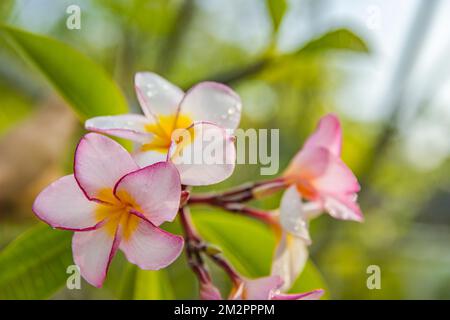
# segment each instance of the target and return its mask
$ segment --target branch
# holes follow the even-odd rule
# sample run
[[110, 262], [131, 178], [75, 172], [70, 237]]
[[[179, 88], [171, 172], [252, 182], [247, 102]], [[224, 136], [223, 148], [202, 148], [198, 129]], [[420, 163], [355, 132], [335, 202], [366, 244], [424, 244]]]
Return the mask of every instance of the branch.
[[188, 201], [188, 204], [206, 204], [216, 206], [222, 206], [228, 203], [238, 203], [247, 202], [259, 198], [263, 196], [267, 196], [280, 190], [286, 188], [285, 181], [281, 178], [278, 178], [270, 180], [246, 183], [237, 187], [228, 190], [223, 192], [215, 192], [195, 195], [191, 195]]
[[190, 267], [196, 275], [201, 284], [208, 284], [212, 283], [210, 274], [202, 257], [201, 254], [206, 254], [209, 258], [226, 272], [235, 286], [237, 286], [242, 282], [241, 277], [231, 264], [219, 253], [222, 252], [215, 247], [207, 244], [197, 232], [192, 221], [188, 207], [181, 207], [179, 213], [180, 220], [185, 235], [186, 247], [186, 253]]

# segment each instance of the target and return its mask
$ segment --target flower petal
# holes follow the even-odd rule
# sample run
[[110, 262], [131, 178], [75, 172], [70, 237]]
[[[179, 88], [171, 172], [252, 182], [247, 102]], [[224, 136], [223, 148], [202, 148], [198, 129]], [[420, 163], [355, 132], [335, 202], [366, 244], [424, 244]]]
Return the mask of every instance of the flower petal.
[[157, 270], [165, 267], [172, 263], [180, 254], [182, 250], [184, 242], [182, 237], [171, 234], [155, 226], [151, 223], [143, 219], [139, 219], [138, 224], [135, 229], [128, 238], [123, 238], [120, 245], [120, 248], [124, 253], [129, 261], [137, 265], [142, 269], [149, 270]]
[[33, 204], [33, 212], [42, 220], [54, 228], [58, 228], [74, 230], [79, 230], [95, 228], [97, 223], [94, 212], [95, 208], [97, 204], [88, 200], [78, 185], [73, 175], [69, 175], [61, 178], [51, 184], [38, 195]]
[[213, 285], [212, 283], [208, 283], [206, 284], [200, 283], [200, 296], [201, 300], [222, 300], [222, 297], [220, 292], [218, 288]]
[[158, 115], [176, 114], [180, 103], [184, 95], [183, 91], [165, 79], [155, 73], [147, 72], [140, 72], [135, 75], [135, 87], [137, 96], [144, 114], [151, 119], [157, 120]]
[[95, 117], [87, 120], [85, 123], [85, 127], [87, 130], [106, 134], [131, 140], [142, 143], [150, 141], [153, 138], [151, 133], [146, 132], [145, 127], [150, 121], [144, 116], [140, 115], [128, 114], [129, 115], [106, 116]]
[[193, 87], [187, 92], [180, 105], [180, 112], [189, 116], [195, 121], [208, 121], [227, 129], [236, 129], [238, 126], [240, 121], [242, 104], [240, 98], [232, 89], [225, 85], [214, 82], [202, 82]]
[[346, 220], [351, 220], [360, 222], [364, 220], [361, 210], [358, 205], [355, 201], [353, 195], [349, 195], [345, 196], [341, 195], [337, 196], [329, 195], [330, 196], [325, 196], [323, 201], [325, 210], [333, 217], [337, 219]]
[[315, 290], [304, 293], [294, 294], [275, 294], [272, 298], [272, 300], [319, 300], [322, 296], [324, 294], [324, 290], [320, 289]]
[[73, 237], [72, 242], [72, 246], [74, 261], [79, 268], [83, 278], [95, 287], [101, 287], [105, 279], [110, 263], [118, 248], [120, 241], [118, 237], [111, 236], [111, 234], [104, 228], [100, 228], [96, 230], [85, 232], [76, 232]]
[[286, 190], [283, 195], [281, 200], [280, 209], [280, 222], [283, 228], [287, 231], [294, 235], [303, 239], [307, 244], [311, 244], [311, 239], [309, 234], [308, 225], [307, 212], [305, 212], [303, 204], [301, 199], [301, 195], [299, 194], [295, 185], [293, 185]]
[[353, 173], [345, 164], [342, 160], [332, 155], [330, 155], [328, 163], [324, 172], [319, 176], [314, 178], [312, 182], [313, 186], [321, 193], [347, 194], [359, 192], [360, 188], [359, 184]]
[[329, 114], [321, 118], [314, 133], [308, 138], [303, 147], [303, 149], [309, 148], [322, 147], [326, 149], [335, 156], [339, 157], [341, 152], [342, 136], [342, 132], [339, 120], [337, 116], [333, 114]]
[[106, 189], [112, 190], [119, 179], [126, 174], [139, 168], [128, 152], [119, 144], [113, 140], [105, 136], [94, 133], [88, 133], [80, 141], [75, 152], [74, 171], [75, 178], [86, 195], [90, 200], [95, 199], [100, 200], [100, 193]]
[[280, 287], [281, 287], [283, 280], [278, 276], [267, 276], [269, 277], [257, 278], [259, 279], [246, 280], [244, 286], [242, 297], [243, 300], [268, 300], [272, 298], [272, 293]]
[[317, 148], [310, 148], [301, 150], [294, 158], [284, 174], [290, 183], [295, 183], [300, 186], [303, 196], [310, 199], [317, 198], [318, 194], [325, 192], [330, 192], [342, 194], [355, 193], [359, 191], [360, 187], [356, 178], [350, 169], [344, 163], [340, 158], [336, 157], [324, 148], [319, 147]]
[[271, 275], [277, 275], [284, 281], [281, 289], [285, 290], [289, 289], [299, 276], [305, 265], [308, 258], [308, 252], [307, 245], [303, 239], [295, 237], [286, 232], [283, 232], [281, 239], [277, 246], [272, 265]]
[[[172, 221], [175, 217], [179, 208], [181, 192], [181, 185], [179, 175], [174, 165], [168, 162], [160, 162], [128, 174], [123, 177], [117, 184], [114, 189], [114, 193], [118, 198], [127, 197], [131, 197], [132, 201], [139, 207], [138, 211], [155, 225], [159, 225], [166, 221]], [[125, 202], [129, 199], [121, 199]]]
[[228, 135], [224, 129], [212, 123], [203, 122], [201, 123], [195, 123], [191, 128], [185, 131], [193, 130], [193, 141], [190, 143], [173, 144], [170, 152], [171, 156], [171, 160], [176, 166], [180, 174], [182, 184], [195, 186], [215, 184], [228, 178], [234, 171], [236, 157], [236, 153], [234, 143], [234, 137]]
[[168, 154], [169, 150], [167, 150], [167, 153], [163, 153], [158, 151], [143, 151], [139, 150], [133, 154], [133, 158], [140, 167], [145, 167], [154, 164], [158, 162], [163, 162], [167, 160], [168, 158]]
[[288, 167], [284, 173], [284, 176], [290, 178], [294, 180], [294, 182], [298, 182], [298, 180], [302, 180], [308, 182], [314, 178], [318, 177], [324, 174], [327, 168], [331, 155], [325, 148], [309, 148], [300, 150], [294, 157], [290, 163]]

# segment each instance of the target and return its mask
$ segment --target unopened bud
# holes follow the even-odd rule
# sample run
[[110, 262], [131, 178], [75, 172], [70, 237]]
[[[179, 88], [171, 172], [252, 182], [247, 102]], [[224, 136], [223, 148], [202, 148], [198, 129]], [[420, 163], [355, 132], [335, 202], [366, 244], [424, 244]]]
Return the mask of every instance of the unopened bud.
[[214, 245], [208, 245], [205, 250], [206, 254], [210, 255], [214, 255], [222, 253], [222, 250], [218, 247]]

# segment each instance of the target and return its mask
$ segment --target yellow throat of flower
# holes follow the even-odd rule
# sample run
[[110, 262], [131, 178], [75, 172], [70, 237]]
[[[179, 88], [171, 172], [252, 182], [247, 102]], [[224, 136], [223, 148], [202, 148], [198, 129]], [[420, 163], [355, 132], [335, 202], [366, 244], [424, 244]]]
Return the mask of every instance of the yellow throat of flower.
[[[149, 124], [145, 126], [146, 131], [153, 134], [153, 138], [151, 142], [144, 144], [141, 148], [142, 151], [156, 151], [162, 153], [166, 153], [171, 145], [172, 140], [172, 136], [175, 130], [180, 129], [185, 129], [189, 127], [193, 122], [189, 116], [181, 113], [177, 115], [160, 115], [155, 123]], [[192, 141], [194, 137], [194, 129], [189, 129], [188, 131], [190, 135], [189, 141]]]
[[130, 213], [131, 209], [142, 213], [141, 209], [134, 200], [127, 192], [123, 191], [118, 192], [116, 197], [111, 189], [103, 189], [98, 193], [98, 198], [108, 203], [104, 204], [99, 203], [95, 211], [95, 215], [98, 222], [105, 221], [104, 227], [107, 233], [112, 237], [114, 237], [120, 225], [121, 228], [123, 240], [128, 240], [137, 228], [138, 227], [139, 219], [136, 215]]

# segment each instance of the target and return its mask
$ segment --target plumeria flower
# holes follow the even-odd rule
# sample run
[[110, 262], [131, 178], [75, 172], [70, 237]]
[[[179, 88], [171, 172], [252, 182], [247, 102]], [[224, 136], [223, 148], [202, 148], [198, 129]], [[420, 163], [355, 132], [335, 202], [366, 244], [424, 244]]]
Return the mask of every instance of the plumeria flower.
[[[182, 184], [189, 185], [207, 185], [219, 182], [229, 177], [234, 169], [235, 157], [234, 137], [227, 132], [236, 129], [240, 121], [241, 109], [241, 101], [238, 95], [231, 89], [223, 84], [212, 82], [203, 82], [196, 85], [185, 93], [182, 90], [156, 74], [148, 72], [136, 73], [135, 80], [135, 89], [144, 115], [134, 114], [96, 117], [85, 122], [86, 129], [132, 140], [138, 143], [139, 147], [134, 155], [135, 159], [140, 166], [145, 166], [168, 159], [176, 165], [181, 177]], [[208, 150], [219, 150], [221, 155], [212, 156]]]
[[116, 142], [105, 136], [93, 133], [84, 136], [77, 146], [74, 163], [74, 174], [65, 176], [52, 183], [38, 195], [33, 206], [34, 213], [42, 220], [55, 228], [75, 231], [72, 241], [73, 259], [80, 269], [82, 276], [91, 284], [97, 287], [102, 287], [110, 263], [118, 249], [122, 250], [128, 260], [143, 269], [156, 270], [171, 264], [179, 255], [183, 246], [183, 238], [169, 233], [159, 228], [162, 223], [174, 220], [179, 207], [181, 188], [179, 175], [173, 164], [162, 162], [140, 169], [129, 153]]
[[[256, 279], [245, 279], [236, 287], [232, 291], [229, 296], [229, 300], [318, 300], [323, 295], [324, 291], [321, 289], [314, 290], [309, 292], [296, 294], [289, 294], [281, 293], [280, 289], [283, 285], [283, 280], [278, 276], [270, 276]], [[200, 290], [200, 296], [202, 300], [223, 300], [219, 290], [211, 283], [201, 285]]]
[[320, 299], [324, 292], [322, 289], [319, 289], [304, 293], [292, 294], [281, 293], [280, 289], [283, 287], [283, 281], [281, 277], [277, 276], [270, 276], [256, 279], [250, 279], [244, 280], [239, 288], [233, 292], [230, 299], [237, 300], [315, 300]]
[[[286, 182], [293, 189], [297, 191], [299, 196], [303, 197], [310, 201], [316, 202], [334, 218], [346, 220], [362, 221], [363, 217], [360, 209], [356, 201], [356, 194], [360, 191], [360, 187], [356, 178], [352, 172], [340, 158], [342, 141], [342, 133], [340, 123], [337, 117], [333, 113], [325, 116], [321, 119], [315, 132], [308, 138], [303, 147], [294, 158], [287, 169], [284, 173], [284, 178]], [[293, 197], [294, 193], [285, 193], [285, 196]]]
[[[316, 130], [307, 140], [302, 148], [293, 159], [283, 176], [285, 183], [289, 186], [283, 195], [280, 207], [280, 222], [282, 229], [272, 268], [272, 274], [279, 275], [284, 279], [287, 286], [293, 283], [305, 265], [308, 255], [307, 247], [311, 242], [308, 230], [308, 221], [325, 211], [335, 218], [346, 220], [362, 221], [363, 217], [360, 209], [356, 201], [356, 194], [360, 189], [356, 177], [340, 158], [342, 139], [342, 130], [338, 119], [333, 113], [325, 116], [320, 120]], [[306, 203], [302, 202], [302, 198], [310, 201]]]

